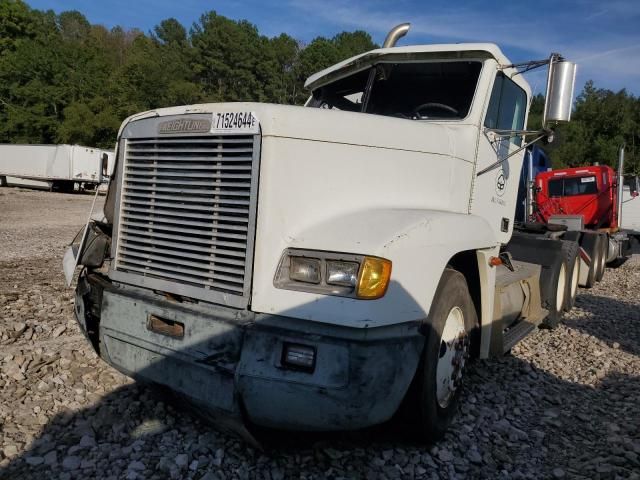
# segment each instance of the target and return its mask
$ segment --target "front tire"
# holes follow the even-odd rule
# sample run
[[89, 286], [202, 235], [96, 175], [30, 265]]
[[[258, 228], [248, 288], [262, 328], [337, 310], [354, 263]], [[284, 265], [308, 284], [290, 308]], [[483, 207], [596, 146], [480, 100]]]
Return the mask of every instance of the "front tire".
[[421, 438], [428, 441], [435, 441], [443, 436], [450, 424], [457, 410], [463, 376], [471, 350], [471, 335], [477, 325], [477, 315], [464, 275], [448, 267], [444, 272], [438, 286], [425, 327], [426, 340], [420, 368], [417, 374], [417, 421], [415, 425]]

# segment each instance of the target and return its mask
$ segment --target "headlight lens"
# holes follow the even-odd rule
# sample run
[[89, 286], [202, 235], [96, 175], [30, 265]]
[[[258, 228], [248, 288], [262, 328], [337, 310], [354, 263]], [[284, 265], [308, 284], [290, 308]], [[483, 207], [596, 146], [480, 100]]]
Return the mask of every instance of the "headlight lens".
[[328, 260], [326, 263], [326, 278], [327, 284], [345, 286], [354, 288], [356, 285], [358, 277], [358, 273], [360, 265], [356, 262], [334, 261]]
[[391, 266], [391, 261], [381, 258], [354, 254], [296, 249], [287, 249], [283, 254], [274, 278], [274, 284], [276, 288], [348, 297], [362, 299], [376, 299], [384, 296], [390, 282]]
[[320, 269], [320, 261], [317, 259], [293, 256], [290, 259], [290, 263], [289, 276], [290, 280], [308, 283], [316, 284], [320, 283], [321, 278]]

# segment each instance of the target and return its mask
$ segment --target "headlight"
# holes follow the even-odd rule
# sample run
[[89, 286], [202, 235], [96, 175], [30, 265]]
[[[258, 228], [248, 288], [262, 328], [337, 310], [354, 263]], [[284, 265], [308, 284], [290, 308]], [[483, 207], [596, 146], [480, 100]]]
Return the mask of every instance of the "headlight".
[[385, 294], [389, 284], [391, 271], [391, 261], [382, 258], [360, 255], [293, 249], [287, 249], [283, 254], [274, 279], [274, 286], [278, 288], [364, 299], [376, 299], [381, 297]]
[[358, 273], [360, 265], [356, 262], [351, 262], [328, 260], [326, 262], [326, 280], [327, 284], [345, 286], [353, 288], [355, 287], [357, 283]]
[[316, 284], [320, 283], [321, 278], [320, 267], [320, 261], [321, 260], [296, 256], [297, 257], [291, 257], [290, 262], [289, 276], [290, 280], [308, 283]]

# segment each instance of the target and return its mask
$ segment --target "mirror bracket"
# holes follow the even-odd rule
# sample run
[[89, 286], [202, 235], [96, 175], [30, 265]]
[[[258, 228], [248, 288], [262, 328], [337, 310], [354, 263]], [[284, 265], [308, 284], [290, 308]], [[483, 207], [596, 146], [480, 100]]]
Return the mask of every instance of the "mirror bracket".
[[551, 64], [551, 63], [564, 60], [564, 57], [558, 53], [552, 53], [549, 58], [538, 60], [533, 60], [519, 63], [503, 65], [499, 65], [498, 68], [501, 69], [514, 68], [519, 70], [512, 74], [511, 77]]
[[543, 66], [548, 65], [548, 71], [546, 89], [545, 102], [542, 123], [544, 129], [551, 123], [556, 124], [570, 121], [575, 84], [576, 72], [576, 64], [566, 60], [563, 56], [558, 53], [553, 53], [546, 59], [538, 60], [506, 65], [499, 65], [498, 69], [516, 68], [516, 72], [512, 73], [511, 77]]
[[544, 138], [547, 138], [549, 142], [553, 140], [553, 130], [548, 129], [536, 130], [503, 130], [486, 128], [484, 131], [487, 136], [491, 133], [494, 137], [505, 138], [513, 136], [519, 136], [523, 137], [537, 135], [534, 139], [527, 142], [517, 149], [478, 172], [475, 176], [480, 176], [496, 168], [511, 157]]

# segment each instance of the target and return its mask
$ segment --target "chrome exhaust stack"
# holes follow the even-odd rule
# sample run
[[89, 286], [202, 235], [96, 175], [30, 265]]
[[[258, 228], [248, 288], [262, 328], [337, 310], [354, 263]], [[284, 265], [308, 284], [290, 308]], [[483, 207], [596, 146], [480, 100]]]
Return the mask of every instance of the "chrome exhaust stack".
[[403, 23], [398, 25], [391, 29], [386, 38], [383, 44], [382, 48], [389, 48], [394, 47], [398, 40], [407, 34], [410, 28], [410, 23]]
[[624, 172], [625, 150], [625, 144], [623, 143], [620, 148], [619, 152], [617, 176], [617, 199], [616, 197], [617, 205], [617, 219], [618, 229], [620, 229], [622, 221], [623, 192], [624, 188]]

